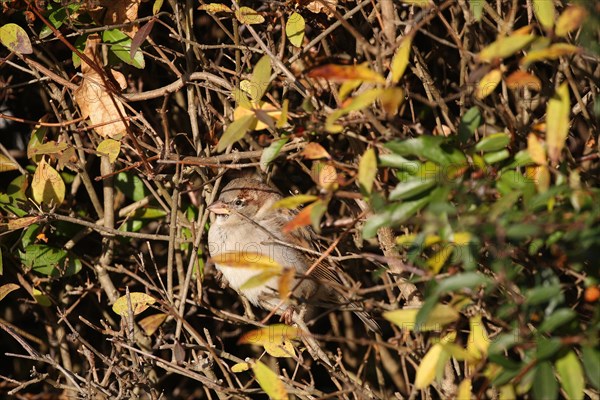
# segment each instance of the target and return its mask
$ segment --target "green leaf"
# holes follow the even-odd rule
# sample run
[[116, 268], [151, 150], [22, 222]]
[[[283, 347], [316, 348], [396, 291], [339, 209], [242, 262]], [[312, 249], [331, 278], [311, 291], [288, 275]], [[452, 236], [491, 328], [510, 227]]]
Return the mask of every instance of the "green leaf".
[[120, 172], [117, 176], [115, 180], [115, 186], [128, 198], [134, 201], [139, 201], [149, 195], [150, 193], [149, 189], [147, 189], [142, 180], [137, 176], [130, 173], [124, 172]]
[[301, 15], [294, 11], [289, 17], [285, 27], [285, 32], [287, 37], [292, 45], [296, 47], [301, 47], [303, 42], [305, 31], [305, 20]]
[[394, 153], [388, 154], [380, 154], [379, 157], [380, 165], [384, 167], [390, 167], [397, 168], [402, 170], [417, 171], [420, 165], [420, 162], [412, 160], [409, 160], [399, 155]]
[[139, 69], [144, 69], [145, 65], [144, 57], [142, 51], [137, 51], [132, 60], [130, 53], [132, 40], [129, 36], [117, 29], [112, 29], [103, 32], [102, 37], [103, 41], [110, 44], [109, 48], [112, 53], [124, 62], [133, 66]]
[[460, 123], [458, 127], [458, 137], [461, 142], [464, 143], [471, 137], [472, 137], [479, 126], [480, 126], [482, 119], [481, 113], [477, 107], [472, 107], [465, 113], [461, 119]]
[[551, 300], [560, 295], [561, 291], [561, 286], [558, 284], [554, 284], [556, 285], [537, 287], [533, 288], [524, 293], [525, 298], [526, 296], [525, 304], [530, 305], [537, 305], [545, 303]]
[[562, 348], [562, 344], [561, 339], [554, 337], [551, 338], [539, 337], [537, 341], [537, 345], [536, 358], [538, 362], [547, 360], [553, 357]]
[[260, 166], [262, 171], [265, 172], [270, 163], [278, 156], [283, 146], [288, 142], [289, 138], [283, 138], [274, 141], [265, 149], [264, 149], [262, 155], [261, 153]]
[[246, 115], [236, 120], [231, 123], [223, 134], [217, 146], [217, 152], [221, 152], [225, 150], [229, 145], [241, 140], [252, 127], [256, 125], [258, 121], [255, 115], [251, 114], [252, 115]]
[[54, 277], [65, 276], [70, 276], [79, 272], [82, 268], [82, 264], [80, 260], [71, 256], [67, 251], [49, 246], [40, 244], [33, 244], [26, 247], [24, 251], [19, 251], [19, 256], [22, 263], [27, 267], [40, 274]]
[[[47, 19], [51, 23], [54, 28], [58, 29], [62, 26], [69, 16], [76, 12], [81, 7], [81, 3], [73, 3], [63, 7], [61, 7], [53, 11], [49, 14]], [[39, 35], [42, 40], [47, 37], [54, 32], [46, 25], [44, 25], [41, 30]]]
[[475, 148], [477, 151], [488, 152], [501, 150], [506, 148], [509, 143], [511, 138], [509, 134], [503, 133], [497, 133], [495, 134], [489, 135], [483, 138], [476, 144]]
[[593, 386], [598, 390], [600, 390], [600, 351], [590, 346], [582, 346], [582, 359], [584, 368], [588, 379], [592, 386]]
[[571, 321], [576, 317], [576, 312], [568, 308], [562, 308], [553, 312], [551, 315], [544, 319], [543, 323], [539, 326], [539, 331], [543, 333], [551, 333], [557, 328]]
[[510, 154], [508, 150], [499, 150], [501, 151], [486, 153], [483, 157], [484, 161], [488, 164], [493, 164], [504, 160], [509, 158]]
[[11, 22], [0, 27], [0, 43], [7, 47], [10, 51], [21, 54], [31, 54], [33, 52], [30, 40], [25, 30], [18, 25]]
[[584, 387], [585, 387], [582, 367], [577, 356], [573, 350], [571, 350], [562, 358], [556, 361], [555, 366], [561, 382], [562, 387], [566, 393], [569, 400], [582, 400], [584, 397]]
[[362, 190], [364, 190], [367, 194], [371, 193], [373, 186], [377, 173], [377, 157], [374, 148], [370, 148], [365, 151], [359, 162], [358, 177], [358, 182]]
[[468, 272], [464, 273], [460, 273], [443, 280], [439, 283], [434, 292], [437, 296], [447, 292], [452, 292], [461, 289], [470, 289], [475, 288], [481, 285], [487, 285], [491, 283], [491, 279], [477, 272]]
[[427, 205], [430, 200], [429, 196], [416, 200], [404, 202], [401, 204], [396, 204], [386, 207], [383, 212], [375, 215], [368, 218], [363, 228], [363, 236], [367, 239], [374, 237], [376, 234], [378, 229], [389, 226], [394, 226], [403, 223], [415, 214], [426, 205]]
[[404, 182], [400, 182], [392, 191], [389, 196], [389, 199], [394, 201], [399, 200], [407, 199], [418, 195], [424, 192], [433, 187], [437, 184], [437, 179], [429, 179], [416, 177], [412, 179]]
[[415, 156], [429, 160], [443, 166], [448, 166], [450, 165], [457, 166], [466, 164], [466, 158], [461, 152], [454, 148], [446, 147], [442, 147], [447, 140], [445, 137], [437, 136], [419, 136], [421, 137], [398, 141], [387, 142], [384, 147], [401, 156]]
[[534, 399], [554, 400], [558, 398], [559, 391], [558, 384], [554, 375], [552, 364], [546, 361], [539, 364], [535, 367], [534, 382], [533, 380], [532, 393]]

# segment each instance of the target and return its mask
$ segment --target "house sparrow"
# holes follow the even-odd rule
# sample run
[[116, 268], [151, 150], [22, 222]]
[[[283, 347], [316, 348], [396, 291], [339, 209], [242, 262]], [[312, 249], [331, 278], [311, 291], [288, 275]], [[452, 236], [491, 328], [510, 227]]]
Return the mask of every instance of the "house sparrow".
[[[208, 236], [209, 252], [212, 259], [226, 252], [234, 252], [238, 254], [260, 254], [269, 258], [285, 268], [294, 268], [296, 273], [289, 288], [295, 288], [292, 297], [310, 305], [329, 303], [347, 304], [348, 300], [332, 288], [342, 284], [335, 274], [324, 263], [317, 266], [308, 277], [302, 278], [313, 262], [308, 254], [297, 248], [312, 249], [314, 233], [309, 227], [298, 228], [288, 233], [284, 232], [283, 227], [296, 216], [296, 212], [282, 208], [273, 208], [274, 204], [283, 197], [279, 191], [270, 186], [255, 179], [247, 178], [238, 178], [233, 180], [223, 188], [217, 201], [209, 206], [208, 210], [216, 215], [215, 221], [211, 224]], [[217, 262], [216, 267], [223, 275], [230, 287], [248, 299], [250, 303], [268, 310], [276, 309], [276, 313], [285, 317], [294, 310], [287, 301], [282, 305], [279, 295], [279, 277], [275, 276], [259, 286], [248, 288], [241, 288], [247, 281], [261, 272], [255, 268], [222, 265]], [[372, 331], [379, 332], [380, 328], [374, 320], [355, 303], [348, 305]], [[281, 242], [289, 243], [295, 247], [287, 246]]]

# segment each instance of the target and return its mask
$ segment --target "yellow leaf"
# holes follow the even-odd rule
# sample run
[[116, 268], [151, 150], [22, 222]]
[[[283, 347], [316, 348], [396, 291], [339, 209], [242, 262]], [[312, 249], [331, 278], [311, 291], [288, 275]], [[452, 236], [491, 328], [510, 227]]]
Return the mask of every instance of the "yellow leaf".
[[556, 164], [561, 158], [561, 152], [564, 147], [568, 135], [569, 129], [570, 101], [568, 85], [565, 81], [557, 90], [553, 98], [548, 101], [546, 116], [546, 139], [548, 150], [548, 155], [551, 161]]
[[544, 29], [549, 30], [554, 26], [555, 13], [554, 1], [543, 0], [533, 0], [534, 11], [538, 21]]
[[427, 265], [431, 270], [434, 274], [438, 274], [446, 262], [453, 252], [454, 248], [453, 246], [444, 246], [441, 250], [432, 255], [430, 259], [427, 260]]
[[[145, 311], [148, 307], [156, 302], [155, 298], [145, 293], [141, 292], [133, 292], [129, 294], [131, 303], [131, 307], [133, 315], [137, 315]], [[127, 294], [117, 299], [114, 304], [112, 308], [115, 313], [123, 317], [129, 315], [129, 312]]]
[[444, 326], [456, 321], [459, 319], [459, 313], [453, 308], [444, 304], [437, 304], [430, 313], [427, 320], [423, 326], [415, 327], [415, 320], [420, 308], [408, 308], [384, 312], [383, 317], [401, 328], [412, 331], [416, 328], [421, 331], [441, 330]]
[[250, 25], [263, 23], [265, 21], [264, 17], [254, 10], [252, 8], [243, 6], [239, 8], [239, 9], [235, 11], [235, 16], [241, 23]]
[[[413, 234], [409, 234], [407, 235], [400, 236], [396, 238], [396, 244], [401, 245], [412, 245], [416, 240], [417, 235]], [[427, 248], [433, 245], [438, 243], [442, 240], [440, 236], [436, 235], [426, 235], [426, 236], [423, 242], [423, 248]]]
[[358, 111], [369, 106], [380, 96], [384, 89], [376, 88], [373, 89], [370, 89], [346, 101], [341, 109], [336, 110], [327, 117], [326, 122], [325, 130], [331, 133], [338, 133], [342, 131], [343, 127], [334, 123], [341, 117], [353, 111]]
[[278, 358], [290, 358], [295, 356], [295, 349], [292, 343], [288, 340], [284, 340], [280, 343], [272, 342], [265, 343], [264, 348], [267, 353], [272, 356]]
[[409, 63], [409, 58], [411, 49], [412, 41], [412, 35], [408, 35], [403, 38], [392, 60], [390, 69], [392, 74], [392, 79], [391, 77], [393, 83], [398, 83], [402, 77]]
[[544, 193], [549, 189], [550, 185], [551, 176], [548, 168], [545, 164], [540, 166], [534, 167], [535, 169], [533, 178], [535, 182], [537, 189], [539, 193]]
[[116, 161], [120, 152], [121, 142], [117, 140], [111, 139], [106, 139], [100, 142], [96, 150], [100, 155], [107, 155], [110, 162], [113, 163]]
[[0, 226], [6, 227], [6, 230], [9, 231], [21, 229], [29, 226], [34, 223], [35, 223], [42, 218], [39, 216], [32, 216], [28, 217], [25, 217], [7, 220], [9, 221], [5, 224], [0, 224]]
[[521, 64], [526, 66], [534, 62], [542, 60], [554, 60], [559, 58], [563, 56], [571, 55], [579, 53], [582, 50], [578, 47], [570, 44], [564, 43], [556, 43], [548, 47], [537, 50], [532, 50], [524, 57], [520, 61]]
[[503, 77], [500, 68], [496, 68], [487, 73], [479, 82], [475, 92], [475, 97], [480, 100], [486, 97], [493, 92]]
[[285, 127], [287, 125], [288, 121], [288, 117], [289, 99], [285, 99], [282, 104], [282, 109], [280, 114], [277, 120], [276, 127], [280, 129]]
[[49, 297], [41, 292], [39, 289], [34, 288], [32, 291], [32, 294], [37, 303], [44, 307], [49, 307], [53, 304], [52, 303]]
[[455, 232], [453, 235], [453, 243], [454, 243], [459, 246], [464, 246], [469, 244], [471, 240], [472, 236], [469, 232]]
[[555, 30], [555, 34], [560, 37], [566, 36], [567, 34], [576, 29], [580, 26], [587, 16], [588, 14], [585, 8], [581, 6], [577, 5], [571, 5], [567, 7], [559, 17], [556, 24]]
[[383, 108], [386, 112], [392, 116], [397, 114], [400, 106], [403, 102], [405, 98], [404, 92], [401, 88], [397, 87], [392, 87], [384, 90], [380, 95], [379, 99]]
[[273, 400], [281, 400], [288, 399], [288, 395], [284, 384], [277, 375], [262, 362], [258, 360], [251, 366], [257, 381], [266, 394]]
[[490, 62], [497, 58], [503, 59], [511, 56], [524, 48], [528, 45], [535, 39], [534, 35], [512, 33], [514, 34], [506, 37], [499, 38], [494, 42], [482, 49], [478, 56], [479, 61], [484, 62]]
[[339, 89], [339, 93], [338, 93], [341, 101], [344, 101], [353, 90], [357, 88], [362, 84], [362, 80], [347, 80], [342, 83]]
[[488, 338], [487, 332], [483, 324], [481, 315], [477, 315], [470, 318], [470, 332], [467, 345], [467, 350], [471, 356], [476, 359], [480, 359], [486, 356], [490, 343], [489, 336]]
[[441, 344], [435, 344], [425, 355], [417, 369], [414, 385], [416, 389], [423, 389], [430, 385], [434, 380], [436, 375], [437, 367], [442, 355], [443, 347]]
[[269, 118], [274, 122], [270, 125], [273, 125], [275, 120], [279, 119], [281, 115], [281, 110], [277, 108], [273, 105], [269, 103], [265, 102], [259, 107], [254, 107], [249, 109], [241, 105], [235, 108], [233, 116], [235, 121], [236, 121], [248, 116], [251, 116], [257, 119], [256, 126], [251, 130], [258, 131], [263, 130], [268, 128], [268, 124], [258, 119], [257, 115], [262, 112], [262, 119]]
[[294, 12], [289, 17], [285, 27], [285, 32], [287, 37], [292, 45], [296, 47], [301, 47], [303, 42], [305, 31], [305, 21], [303, 17], [298, 13]]
[[251, 366], [250, 364], [246, 362], [241, 362], [243, 363], [238, 363], [232, 366], [231, 369], [232, 372], [237, 373], [243, 372], [248, 370], [252, 367]]
[[16, 170], [18, 169], [17, 165], [10, 159], [4, 155], [0, 154], [0, 172], [6, 172]]
[[296, 339], [303, 333], [300, 329], [296, 327], [284, 324], [275, 324], [250, 331], [246, 333], [238, 339], [238, 344], [251, 344], [264, 346], [267, 343], [280, 343], [285, 340], [291, 340]]
[[458, 389], [457, 394], [456, 400], [471, 400], [472, 390], [472, 383], [471, 379], [467, 378], [465, 378], [459, 385]]
[[146, 317], [139, 321], [139, 325], [144, 331], [147, 336], [153, 335], [154, 333], [166, 319], [168, 315], [163, 313], [159, 313]]
[[541, 165], [547, 165], [546, 153], [542, 143], [536, 135], [530, 132], [527, 139], [527, 150], [531, 158], [536, 164]]
[[413, 5], [424, 8], [428, 8], [432, 6], [431, 2], [428, 0], [401, 0], [402, 2], [403, 3], [411, 5]]
[[60, 205], [64, 199], [66, 188], [62, 179], [57, 171], [47, 163], [45, 159], [42, 159], [38, 165], [34, 174], [31, 185], [33, 198], [35, 201], [41, 205], [50, 206], [51, 204], [56, 205]]
[[280, 276], [278, 284], [279, 296], [281, 300], [287, 300], [290, 292], [293, 288], [292, 285], [294, 282], [296, 271], [294, 268], [287, 268]]
[[248, 89], [251, 98], [256, 104], [260, 101], [262, 97], [265, 93], [269, 85], [271, 77], [272, 71], [271, 64], [271, 60], [269, 56], [265, 55], [266, 56], [261, 57], [254, 67], [253, 72]]
[[29, 54], [33, 53], [31, 42], [25, 30], [18, 25], [13, 23], [7, 23], [7, 24], [0, 26], [0, 42], [10, 50], [20, 54]]
[[225, 252], [211, 258], [211, 261], [216, 264], [225, 265], [229, 267], [246, 268], [261, 270], [270, 270], [279, 272], [282, 270], [282, 266], [271, 257], [263, 254], [246, 251], [240, 252]]
[[358, 177], [358, 182], [362, 189], [367, 193], [371, 193], [373, 186], [377, 173], [377, 157], [374, 148], [370, 148], [365, 151], [359, 162]]
[[226, 12], [231, 13], [232, 11], [229, 7], [223, 4], [217, 3], [208, 3], [210, 4], [206, 4], [200, 5], [199, 10], [203, 10], [211, 14], [215, 14], [221, 12]]
[[293, 209], [305, 203], [316, 201], [319, 196], [302, 194], [301, 195], [297, 195], [284, 198], [280, 200], [273, 204], [272, 208], [277, 209], [275, 208], [280, 208]]
[[13, 291], [18, 289], [21, 287], [18, 285], [13, 283], [9, 283], [1, 286], [0, 287], [0, 301], [7, 295]]
[[240, 286], [240, 290], [245, 290], [258, 287], [263, 285], [270, 281], [274, 277], [279, 275], [281, 271], [273, 270], [266, 270], [264, 271], [252, 276], [248, 279]]

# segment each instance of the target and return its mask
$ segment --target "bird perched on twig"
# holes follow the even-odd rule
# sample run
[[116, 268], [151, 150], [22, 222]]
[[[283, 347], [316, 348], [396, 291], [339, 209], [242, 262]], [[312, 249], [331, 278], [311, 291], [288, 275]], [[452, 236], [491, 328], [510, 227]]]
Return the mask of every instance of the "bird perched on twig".
[[[306, 273], [316, 258], [300, 249], [314, 249], [313, 243], [315, 235], [311, 228], [303, 227], [285, 233], [284, 226], [296, 216], [296, 212], [283, 208], [274, 208], [273, 205], [284, 197], [278, 190], [256, 179], [246, 177], [234, 179], [223, 188], [217, 201], [207, 208], [216, 215], [215, 221], [211, 224], [208, 236], [209, 252], [213, 259], [219, 259], [220, 254], [233, 253], [242, 257], [246, 255], [255, 258], [257, 254], [267, 257], [283, 267], [295, 270], [292, 283], [289, 287], [293, 289], [291, 297], [310, 307], [329, 303], [346, 304], [366, 325], [371, 331], [379, 332], [380, 328], [370, 316], [355, 303], [333, 288], [341, 286], [341, 282], [334, 270], [328, 267], [327, 263], [320, 263], [308, 275]], [[214, 266], [220, 271], [230, 287], [248, 299], [250, 303], [281, 315], [288, 323], [292, 321], [295, 307], [288, 301], [282, 302], [279, 292], [279, 276], [273, 276], [258, 285], [244, 285], [251, 278], [261, 272], [252, 266], [226, 265], [217, 261]]]

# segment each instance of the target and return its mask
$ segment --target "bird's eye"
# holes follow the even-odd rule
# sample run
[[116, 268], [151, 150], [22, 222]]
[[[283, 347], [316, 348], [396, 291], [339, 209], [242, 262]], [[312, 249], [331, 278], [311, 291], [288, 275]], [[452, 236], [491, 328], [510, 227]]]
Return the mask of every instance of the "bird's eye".
[[242, 200], [238, 198], [238, 199], [235, 200], [234, 205], [236, 206], [240, 206], [244, 203], [243, 202]]

